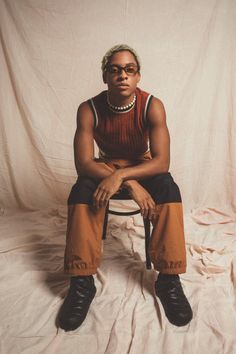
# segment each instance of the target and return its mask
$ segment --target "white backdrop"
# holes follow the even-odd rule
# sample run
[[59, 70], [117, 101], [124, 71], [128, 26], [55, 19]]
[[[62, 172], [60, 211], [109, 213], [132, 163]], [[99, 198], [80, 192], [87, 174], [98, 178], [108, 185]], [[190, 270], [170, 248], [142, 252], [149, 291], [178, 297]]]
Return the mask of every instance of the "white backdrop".
[[[236, 270], [236, 138], [235, 114], [236, 36], [236, 0], [7, 0], [0, 0], [0, 266], [0, 354], [9, 354], [236, 354], [236, 314], [235, 310]], [[68, 287], [68, 280], [63, 273], [63, 260], [67, 219], [66, 204], [69, 191], [76, 178], [73, 157], [73, 140], [76, 123], [76, 112], [79, 104], [104, 89], [100, 67], [102, 57], [109, 48], [117, 43], [127, 43], [138, 51], [142, 64], [142, 78], [140, 87], [161, 99], [165, 105], [171, 138], [171, 172], [181, 189], [185, 211], [185, 228], [188, 271], [180, 277], [193, 311], [193, 320], [185, 328], [177, 328], [168, 322], [152, 288], [157, 272], [145, 269], [143, 221], [140, 216], [110, 219], [106, 240], [103, 245], [103, 260], [95, 279], [97, 291], [86, 320], [77, 331], [66, 333], [57, 329], [55, 319]]]
[[103, 55], [113, 44], [126, 43], [138, 50], [142, 63], [142, 80], [139, 86], [162, 100], [165, 106], [172, 140], [171, 147], [172, 156], [171, 171], [180, 186], [186, 210], [201, 207], [214, 207], [220, 209], [235, 209], [235, 170], [236, 166], [235, 155], [236, 148], [235, 129], [235, 72], [236, 1], [230, 0], [155, 0], [121, 0], [117, 1], [93, 0], [1, 0], [0, 18], [1, 30], [1, 78], [0, 85], [1, 149], [0, 164], [1, 168], [0, 195], [2, 207], [21, 207], [29, 209], [38, 209], [54, 205], [65, 204], [71, 187], [75, 180], [76, 174], [74, 166], [72, 146], [76, 120], [76, 111], [80, 102], [96, 94], [105, 88], [101, 78], [100, 63]]

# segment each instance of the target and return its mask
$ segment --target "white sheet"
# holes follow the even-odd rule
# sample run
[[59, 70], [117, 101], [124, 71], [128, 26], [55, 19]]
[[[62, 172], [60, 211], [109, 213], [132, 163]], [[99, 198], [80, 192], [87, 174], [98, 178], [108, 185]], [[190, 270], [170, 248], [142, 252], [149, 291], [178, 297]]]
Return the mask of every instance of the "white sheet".
[[186, 229], [186, 245], [188, 260], [188, 270], [186, 274], [181, 275], [182, 284], [193, 309], [194, 316], [189, 325], [179, 328], [172, 325], [167, 321], [160, 303], [154, 295], [153, 285], [156, 278], [155, 271], [145, 269], [143, 225], [140, 216], [132, 217], [110, 217], [108, 236], [104, 244], [103, 261], [95, 278], [97, 293], [86, 319], [80, 328], [72, 332], [57, 331], [55, 324], [56, 316], [68, 287], [68, 280], [63, 274], [63, 263], [64, 241], [66, 226], [66, 207], [31, 212], [7, 210], [1, 216], [1, 256], [0, 260], [1, 274], [0, 308], [1, 314], [1, 354], [78, 354], [122, 354], [126, 353], [137, 354], [176, 354], [196, 354], [200, 353], [219, 354], [236, 354], [236, 340], [235, 329], [236, 323], [235, 300], [236, 276], [236, 237], [235, 218], [231, 220], [231, 216], [223, 216], [215, 211], [208, 212], [208, 217], [203, 217], [199, 211], [186, 215], [185, 221]]

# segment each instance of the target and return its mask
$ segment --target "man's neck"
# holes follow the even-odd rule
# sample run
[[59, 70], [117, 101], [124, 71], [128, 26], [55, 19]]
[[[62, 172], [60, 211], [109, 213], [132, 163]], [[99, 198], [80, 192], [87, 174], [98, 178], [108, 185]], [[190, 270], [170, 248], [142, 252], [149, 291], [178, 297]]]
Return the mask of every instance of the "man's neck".
[[108, 91], [108, 97], [111, 104], [115, 106], [125, 106], [132, 102], [133, 98], [134, 100], [135, 93], [130, 94], [132, 95], [126, 96], [118, 96], [116, 93], [116, 95]]

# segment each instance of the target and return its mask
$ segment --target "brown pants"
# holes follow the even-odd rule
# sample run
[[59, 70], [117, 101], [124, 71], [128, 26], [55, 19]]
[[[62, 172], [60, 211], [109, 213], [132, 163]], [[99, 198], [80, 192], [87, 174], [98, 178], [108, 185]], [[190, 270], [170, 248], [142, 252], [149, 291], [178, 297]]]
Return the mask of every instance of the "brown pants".
[[[95, 274], [101, 262], [101, 252], [103, 227], [105, 212], [105, 207], [96, 211], [92, 206], [92, 196], [99, 183], [96, 179], [85, 177], [79, 177], [72, 189], [68, 199], [68, 219], [66, 245], [64, 263], [65, 273], [72, 275], [88, 275]], [[157, 220], [153, 226], [149, 248], [150, 257], [154, 267], [157, 271], [168, 274], [178, 274], [186, 272], [186, 256], [184, 234], [182, 206], [180, 192], [170, 173], [163, 173], [139, 182], [149, 192], [156, 204], [156, 208], [158, 215]]]

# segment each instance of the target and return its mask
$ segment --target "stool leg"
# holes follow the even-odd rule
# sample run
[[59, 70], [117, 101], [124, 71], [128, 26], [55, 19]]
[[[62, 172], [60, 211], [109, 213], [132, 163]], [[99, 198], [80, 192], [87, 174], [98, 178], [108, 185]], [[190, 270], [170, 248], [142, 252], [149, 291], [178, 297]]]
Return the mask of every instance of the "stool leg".
[[108, 203], [106, 208], [104, 220], [103, 229], [103, 233], [102, 240], [105, 240], [106, 238], [107, 227], [108, 221], [109, 205], [109, 203]]
[[143, 218], [145, 234], [145, 246], [146, 262], [146, 268], [148, 269], [152, 269], [151, 262], [148, 250], [149, 250], [150, 233], [150, 220], [146, 218]]

